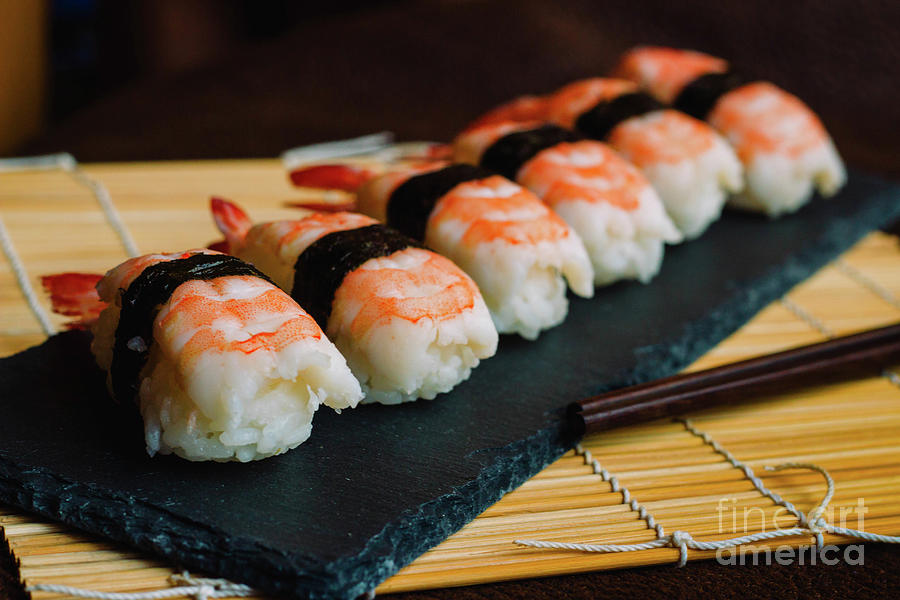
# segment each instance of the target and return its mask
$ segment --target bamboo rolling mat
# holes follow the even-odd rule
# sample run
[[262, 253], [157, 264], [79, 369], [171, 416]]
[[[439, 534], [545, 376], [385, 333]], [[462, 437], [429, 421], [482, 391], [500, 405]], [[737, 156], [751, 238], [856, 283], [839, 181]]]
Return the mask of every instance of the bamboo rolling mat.
[[[829, 470], [837, 489], [826, 516], [829, 522], [880, 534], [900, 535], [900, 377], [889, 373], [884, 377], [829, 386], [690, 415], [692, 422], [753, 468], [767, 485], [806, 512], [826, 494], [822, 475], [807, 471], [764, 472], [762, 466], [790, 461], [815, 463]], [[653, 540], [656, 534], [578, 454], [570, 452], [487, 510], [467, 526], [384, 582], [376, 591], [385, 593], [653, 564], [677, 562], [678, 549], [660, 548], [615, 555], [518, 547], [512, 541], [521, 538], [584, 543], [635, 543]], [[745, 476], [677, 422], [659, 421], [586, 438], [582, 444], [668, 531], [685, 530], [698, 540], [714, 540], [792, 525], [797, 521], [760, 496]], [[279, 208], [281, 201], [299, 198], [276, 161], [225, 161], [217, 162], [93, 165], [84, 171], [106, 185], [139, 249], [150, 250], [193, 248], [217, 237], [207, 212], [208, 196], [213, 193], [236, 199], [259, 221], [298, 213]], [[764, 311], [690, 367], [705, 368], [900, 320], [900, 248], [896, 239], [876, 232]], [[64, 172], [0, 174], [0, 215], [37, 291], [40, 275], [65, 271], [102, 272], [127, 256], [90, 191]], [[105, 591], [134, 592], [166, 588], [174, 565], [0, 505], [0, 525], [26, 584], [62, 584]], [[42, 341], [45, 335], [26, 305], [7, 261], [0, 266], [0, 355], [10, 354]], [[756, 544], [757, 549], [809, 545], [809, 536]], [[689, 560], [715, 557], [715, 552], [689, 551]], [[826, 543], [848, 543], [852, 540], [825, 535]], [[61, 595], [41, 592], [34, 598], [55, 598]]]

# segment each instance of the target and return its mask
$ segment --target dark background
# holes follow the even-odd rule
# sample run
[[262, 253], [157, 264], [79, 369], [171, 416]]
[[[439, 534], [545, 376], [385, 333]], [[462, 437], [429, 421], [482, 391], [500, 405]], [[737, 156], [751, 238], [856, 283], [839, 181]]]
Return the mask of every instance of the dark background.
[[[33, 101], [41, 104], [39, 130], [2, 151], [7, 155], [69, 150], [81, 161], [138, 160], [276, 156], [286, 147], [392, 129], [402, 139], [448, 139], [481, 111], [521, 93], [549, 91], [575, 78], [605, 74], [624, 50], [639, 43], [692, 47], [728, 58], [750, 75], [771, 80], [800, 96], [819, 113], [849, 164], [879, 173], [900, 176], [900, 3], [895, 0], [852, 1], [681, 1], [633, 0], [629, 2], [447, 1], [337, 1], [320, 3], [240, 0], [58, 0], [45, 3], [43, 88]], [[865, 567], [720, 567], [715, 564], [692, 564], [683, 569], [664, 567], [564, 577], [414, 594], [409, 598], [581, 598], [648, 595], [829, 597], [839, 595], [891, 596], [900, 588], [900, 551], [868, 543]], [[0, 597], [14, 593], [13, 565], [0, 559]]]
[[900, 84], [900, 3], [895, 0], [848, 1], [634, 0], [627, 2], [572, 1], [334, 1], [325, 3], [237, 0], [153, 0], [118, 2], [111, 0], [58, 0], [52, 3], [46, 125], [37, 137], [14, 149], [17, 153], [67, 150], [83, 161], [274, 156], [290, 146], [389, 129], [404, 139], [448, 139], [481, 111], [521, 93], [549, 91], [573, 79], [607, 73], [621, 52], [638, 42], [691, 47], [729, 58], [748, 74], [772, 80], [803, 98], [820, 114], [850, 165], [900, 174]]

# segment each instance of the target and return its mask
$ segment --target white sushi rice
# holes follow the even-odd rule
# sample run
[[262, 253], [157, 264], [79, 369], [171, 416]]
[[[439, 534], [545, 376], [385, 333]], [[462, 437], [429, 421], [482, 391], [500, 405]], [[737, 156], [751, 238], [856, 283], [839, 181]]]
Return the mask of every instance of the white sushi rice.
[[576, 198], [556, 202], [553, 208], [580, 236], [589, 254], [594, 270], [594, 285], [606, 285], [621, 279], [634, 279], [647, 283], [659, 272], [664, 254], [665, 243], [679, 243], [683, 237], [668, 216], [653, 187], [647, 186], [639, 194], [639, 206], [633, 210], [624, 210], [611, 204], [588, 202]]
[[641, 167], [643, 172], [653, 185], [663, 202], [666, 210], [686, 240], [694, 239], [703, 233], [711, 223], [719, 218], [729, 193], [735, 193], [743, 188], [742, 167], [733, 151], [724, 139], [717, 135], [714, 145], [698, 156], [673, 163], [663, 161]]
[[[361, 335], [354, 334], [354, 322], [359, 312], [370, 299], [354, 297], [339, 288], [335, 296], [332, 313], [328, 325], [328, 334], [347, 359], [350, 367], [359, 380], [365, 393], [364, 403], [396, 404], [419, 399], [434, 399], [438, 394], [447, 392], [466, 379], [483, 358], [491, 356], [496, 352], [498, 337], [486, 305], [477, 294], [472, 308], [449, 315], [439, 314], [443, 290], [424, 282], [417, 290], [403, 289], [410, 297], [427, 299], [434, 296], [435, 318], [423, 318], [413, 321], [389, 314], [382, 315], [377, 325]], [[371, 259], [359, 266], [361, 270], [398, 270], [414, 272], [433, 255], [429, 252], [414, 248], [409, 248], [384, 257]]]
[[443, 219], [436, 222], [430, 220], [425, 244], [454, 261], [478, 284], [499, 333], [516, 333], [529, 340], [535, 340], [542, 330], [556, 326], [564, 320], [568, 312], [567, 282], [574, 292], [583, 297], [591, 297], [593, 293], [593, 275], [589, 257], [581, 241], [573, 231], [567, 238], [533, 244], [513, 243], [500, 239], [471, 246], [460, 241], [469, 226], [453, 219]]
[[[213, 347], [195, 356], [186, 356], [185, 346], [196, 333], [222, 335], [227, 339], [244, 340], [256, 333], [272, 331], [296, 315], [292, 313], [268, 314], [262, 321], [240, 324], [230, 315], [202, 328], [179, 331], [175, 337], [158, 332], [158, 323], [167, 316], [186, 284], [182, 284], [162, 307], [155, 322], [155, 335], [147, 362], [140, 374], [138, 401], [144, 423], [146, 447], [149, 455], [173, 453], [189, 460], [237, 461], [246, 462], [280, 454], [303, 443], [310, 435], [314, 413], [321, 403], [338, 410], [355, 406], [361, 398], [361, 389], [337, 349], [323, 334], [319, 339], [304, 337], [276, 350], [264, 348], [248, 353]], [[108, 372], [112, 361], [112, 349], [120, 311], [119, 294], [114, 294], [112, 304], [103, 312], [94, 328], [93, 350], [100, 366]], [[221, 294], [209, 294], [209, 303], [238, 298], [253, 298], [272, 286], [261, 279], [242, 277], [217, 278], [225, 286]]]
[[833, 142], [828, 141], [805, 152], [796, 158], [787, 157], [779, 153], [769, 153], [756, 155], [750, 164], [745, 166], [746, 187], [743, 192], [729, 199], [729, 206], [741, 209], [762, 212], [772, 218], [795, 212], [811, 199], [815, 190], [825, 197], [834, 195], [846, 182], [846, 170]]

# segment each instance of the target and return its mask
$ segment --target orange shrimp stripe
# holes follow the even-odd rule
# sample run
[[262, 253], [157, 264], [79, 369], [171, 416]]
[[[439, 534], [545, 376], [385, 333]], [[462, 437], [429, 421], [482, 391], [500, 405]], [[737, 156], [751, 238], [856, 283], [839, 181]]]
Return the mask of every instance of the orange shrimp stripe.
[[[363, 304], [350, 325], [351, 336], [360, 339], [368, 331], [388, 323], [391, 319], [398, 318], [414, 323], [426, 319], [436, 322], [455, 319], [463, 312], [472, 310], [480, 293], [472, 280], [448, 259], [426, 250], [411, 248], [395, 253], [427, 253], [428, 257], [421, 265], [411, 270], [396, 268], [372, 268], [365, 264], [348, 274], [336, 292], [333, 306], [338, 313], [343, 305]], [[423, 288], [436, 291], [425, 296], [422, 292]]]
[[471, 248], [480, 244], [500, 240], [512, 245], [523, 244], [535, 245], [542, 242], [559, 240], [569, 236], [569, 230], [566, 224], [530, 192], [522, 188], [507, 196], [489, 196], [483, 192], [485, 187], [495, 190], [501, 187], [515, 185], [501, 176], [493, 176], [485, 179], [468, 181], [458, 185], [440, 199], [429, 218], [429, 228], [435, 223], [448, 220], [460, 221], [467, 228], [460, 243]]
[[[186, 282], [178, 287], [170, 300], [166, 314], [155, 323], [155, 336], [158, 340], [181, 331], [196, 330], [181, 351], [182, 358], [189, 360], [209, 351], [222, 353], [235, 352], [250, 354], [259, 350], [278, 352], [296, 341], [308, 338], [320, 339], [322, 335], [321, 329], [288, 295], [273, 286], [254, 298], [217, 300], [215, 296], [220, 293], [230, 280], [252, 280], [251, 284], [258, 285], [260, 279], [244, 276], [230, 276], [204, 281], [197, 280]], [[272, 315], [291, 315], [272, 330], [255, 332], [246, 339], [228, 339], [222, 326], [230, 322], [240, 327], [264, 320]]]

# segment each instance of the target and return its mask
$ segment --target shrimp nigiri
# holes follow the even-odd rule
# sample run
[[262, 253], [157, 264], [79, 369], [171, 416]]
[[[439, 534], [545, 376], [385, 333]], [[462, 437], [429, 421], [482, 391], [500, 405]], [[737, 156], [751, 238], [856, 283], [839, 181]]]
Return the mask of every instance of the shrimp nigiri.
[[211, 208], [218, 227], [225, 234], [229, 252], [257, 266], [308, 310], [346, 358], [366, 394], [364, 401], [394, 404], [419, 398], [432, 399], [467, 379], [480, 360], [494, 355], [499, 338], [476, 284], [450, 260], [423, 248], [410, 239], [364, 215], [346, 212], [314, 213], [300, 219], [253, 225], [246, 213], [232, 203], [214, 197]]
[[[626, 159], [640, 168], [656, 190], [669, 215], [686, 239], [696, 238], [713, 222], [719, 218], [728, 194], [739, 191], [743, 185], [740, 163], [726, 140], [707, 124], [674, 110], [667, 109], [652, 98], [639, 92], [634, 82], [618, 79], [593, 78], [574, 82], [545, 97], [543, 110], [538, 110], [534, 98], [529, 102], [530, 112], [549, 122], [575, 129], [593, 139], [605, 141]], [[490, 112], [475, 122], [483, 124], [509, 114], [514, 101]], [[525, 111], [511, 111], [519, 115]]]
[[321, 403], [338, 410], [356, 406], [363, 393], [342, 356], [309, 315], [288, 296], [248, 264], [216, 252], [199, 250], [172, 254], [151, 254], [127, 260], [101, 278], [68, 273], [43, 278], [60, 313], [84, 316], [94, 335], [91, 348], [99, 366], [107, 373], [107, 384], [114, 399], [123, 404], [135, 402], [142, 416], [148, 454], [174, 454], [190, 460], [249, 461], [280, 454], [303, 443], [311, 434], [313, 414]]
[[729, 140], [743, 164], [746, 180], [745, 190], [730, 201], [736, 207], [764, 212], [772, 217], [794, 212], [809, 201], [815, 188], [824, 196], [834, 195], [846, 181], [845, 168], [830, 137], [816, 114], [799, 99], [768, 82], [745, 82], [724, 60], [698, 52], [657, 47], [638, 47], [625, 54], [617, 70], [618, 74], [635, 82], [659, 99], [707, 121]]
[[[480, 288], [499, 333], [516, 333], [528, 339], [535, 339], [541, 331], [562, 323], [567, 313], [566, 282], [576, 294], [587, 298], [593, 296], [593, 273], [589, 257], [578, 234], [529, 191], [505, 178], [474, 166], [435, 161], [415, 166], [395, 167], [380, 176], [373, 175], [356, 190], [356, 207], [362, 212], [398, 229], [453, 261], [472, 277]], [[290, 176], [296, 185], [320, 187], [315, 170], [321, 167], [295, 170]]]
[[636, 279], [646, 283], [659, 271], [666, 243], [681, 242], [681, 235], [666, 213], [664, 206], [653, 188], [640, 171], [603, 143], [586, 139], [558, 126], [527, 122], [504, 121], [468, 129], [457, 137], [454, 144], [456, 160], [479, 165], [494, 170], [516, 181], [533, 192], [566, 221], [580, 236], [592, 261], [595, 285], [605, 285], [620, 279]]

